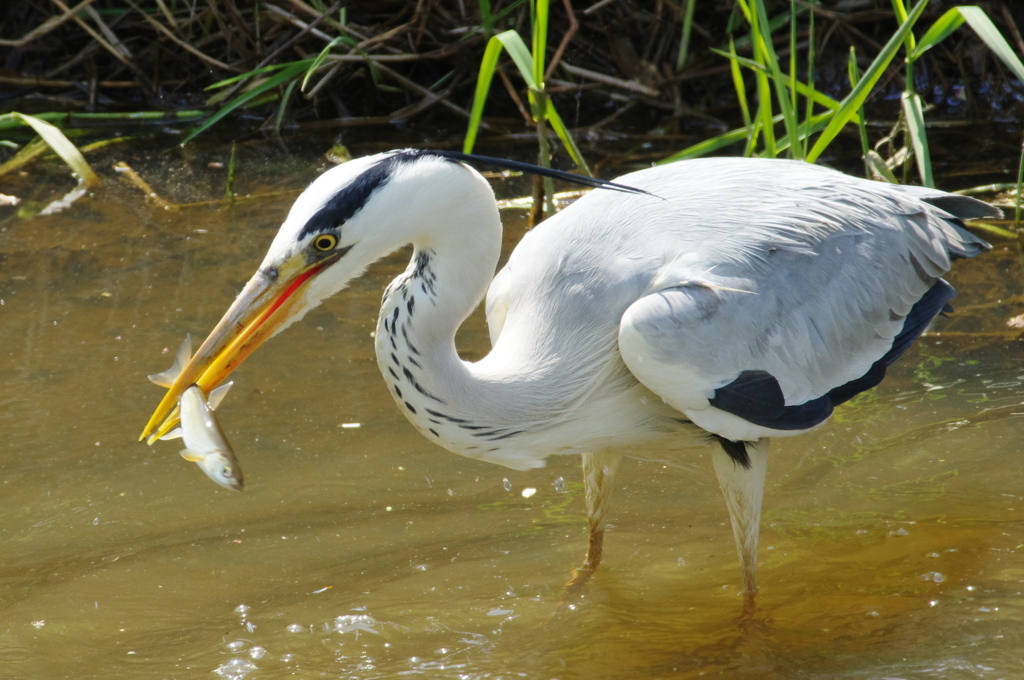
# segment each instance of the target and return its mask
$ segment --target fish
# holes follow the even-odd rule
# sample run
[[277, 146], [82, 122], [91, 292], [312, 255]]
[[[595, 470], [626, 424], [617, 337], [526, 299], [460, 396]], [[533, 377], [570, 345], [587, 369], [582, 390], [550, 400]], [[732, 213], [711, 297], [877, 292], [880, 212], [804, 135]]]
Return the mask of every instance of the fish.
[[[242, 470], [227, 439], [216, 418], [214, 413], [234, 383], [230, 382], [211, 391], [207, 397], [198, 385], [193, 384], [182, 393], [179, 402], [181, 426], [162, 436], [161, 440], [183, 439], [185, 446], [180, 453], [185, 460], [196, 463], [210, 479], [226, 489], [241, 491], [244, 483]], [[167, 370], [147, 377], [158, 386], [167, 387], [174, 381], [191, 358], [191, 339], [188, 335], [177, 351], [174, 364]]]

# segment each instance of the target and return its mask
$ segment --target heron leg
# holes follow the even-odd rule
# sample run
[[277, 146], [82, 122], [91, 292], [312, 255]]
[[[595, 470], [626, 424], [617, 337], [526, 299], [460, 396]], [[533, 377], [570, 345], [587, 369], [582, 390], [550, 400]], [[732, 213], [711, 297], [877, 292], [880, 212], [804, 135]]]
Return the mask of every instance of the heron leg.
[[715, 450], [712, 456], [715, 471], [725, 498], [731, 521], [742, 573], [743, 592], [748, 602], [752, 602], [757, 590], [755, 574], [756, 570], [758, 539], [763, 493], [767, 467], [768, 439], [764, 438], [754, 442], [743, 442], [738, 445], [745, 449], [745, 461], [738, 456], [734, 446]]
[[588, 549], [583, 565], [579, 568], [573, 570], [572, 577], [566, 585], [566, 589], [574, 589], [583, 585], [599, 566], [602, 554], [605, 525], [605, 515], [612, 492], [614, 477], [621, 459], [621, 455], [613, 452], [601, 452], [597, 453], [584, 453], [582, 457], [585, 489], [585, 500], [589, 529]]

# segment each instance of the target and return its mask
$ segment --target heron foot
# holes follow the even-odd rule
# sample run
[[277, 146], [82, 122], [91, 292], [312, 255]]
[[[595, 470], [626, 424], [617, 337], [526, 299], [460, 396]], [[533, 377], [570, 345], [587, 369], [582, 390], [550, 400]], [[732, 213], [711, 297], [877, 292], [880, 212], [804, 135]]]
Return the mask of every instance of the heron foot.
[[743, 591], [743, 603], [741, 615], [741, 619], [752, 619], [757, 612], [756, 599], [757, 590], [756, 589], [752, 591]]
[[586, 583], [599, 566], [602, 558], [604, 529], [597, 531], [591, 531], [589, 541], [588, 550], [584, 562], [582, 566], [573, 570], [571, 578], [565, 585], [565, 589], [570, 592], [578, 589]]

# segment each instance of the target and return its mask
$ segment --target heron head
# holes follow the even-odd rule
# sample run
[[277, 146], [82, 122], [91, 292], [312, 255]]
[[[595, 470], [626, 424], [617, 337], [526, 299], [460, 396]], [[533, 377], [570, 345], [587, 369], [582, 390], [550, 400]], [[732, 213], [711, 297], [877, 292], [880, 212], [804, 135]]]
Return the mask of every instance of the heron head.
[[173, 426], [177, 417], [168, 417], [183, 391], [195, 382], [207, 394], [266, 340], [295, 322], [325, 299], [338, 292], [377, 259], [410, 242], [430, 248], [429, 237], [435, 232], [429, 221], [450, 219], [466, 208], [467, 183], [478, 184], [483, 190], [468, 193], [494, 201], [484, 178], [460, 164], [427, 152], [408, 150], [365, 157], [335, 167], [320, 176], [299, 196], [275, 237], [261, 265], [168, 390], [140, 438], [157, 438]]

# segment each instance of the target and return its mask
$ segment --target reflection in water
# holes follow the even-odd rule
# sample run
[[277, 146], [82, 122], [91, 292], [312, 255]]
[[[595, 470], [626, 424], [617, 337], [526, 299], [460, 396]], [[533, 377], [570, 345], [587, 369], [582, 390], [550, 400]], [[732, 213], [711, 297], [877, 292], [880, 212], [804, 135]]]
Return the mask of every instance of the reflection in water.
[[[0, 224], [0, 453], [0, 665], [2, 677], [224, 678], [324, 677], [688, 677], [719, 672], [730, 677], [963, 677], [1012, 675], [1022, 664], [1024, 501], [1019, 471], [1024, 391], [1020, 346], [1005, 335], [1005, 320], [1021, 312], [1021, 272], [1012, 245], [958, 266], [950, 280], [961, 291], [956, 313], [898, 363], [883, 386], [843, 407], [826, 429], [773, 447], [762, 536], [760, 609], [742, 620], [732, 536], [705, 450], [685, 460], [623, 464], [602, 570], [582, 594], [563, 602], [562, 585], [586, 548], [578, 460], [556, 458], [543, 470], [516, 472], [451, 455], [421, 438], [395, 409], [376, 370], [371, 337], [383, 284], [404, 268], [403, 256], [391, 258], [266, 347], [237, 373], [233, 397], [217, 412], [247, 472], [247, 489], [239, 495], [217, 488], [178, 456], [174, 443], [145, 447], [134, 440], [160, 395], [144, 377], [165, 367], [184, 333], [205, 334], [251, 273], [291, 202], [291, 197], [165, 215], [113, 184], [64, 214]], [[486, 329], [476, 316], [458, 339], [469, 357], [487, 352]], [[509, 245], [523, 234], [519, 214], [509, 214]]]

